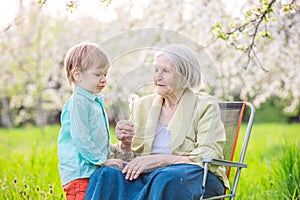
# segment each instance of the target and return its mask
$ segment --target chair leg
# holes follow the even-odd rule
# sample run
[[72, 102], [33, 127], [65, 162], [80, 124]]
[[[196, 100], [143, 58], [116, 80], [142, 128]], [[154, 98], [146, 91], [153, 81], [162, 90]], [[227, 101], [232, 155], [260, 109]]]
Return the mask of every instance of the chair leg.
[[[204, 168], [203, 166], [204, 170], [203, 179], [202, 186], [203, 191], [205, 188], [207, 178], [208, 172], [208, 166], [209, 164], [208, 163], [204, 163]], [[200, 199], [201, 200], [203, 199], [203, 195], [204, 195], [203, 193]]]

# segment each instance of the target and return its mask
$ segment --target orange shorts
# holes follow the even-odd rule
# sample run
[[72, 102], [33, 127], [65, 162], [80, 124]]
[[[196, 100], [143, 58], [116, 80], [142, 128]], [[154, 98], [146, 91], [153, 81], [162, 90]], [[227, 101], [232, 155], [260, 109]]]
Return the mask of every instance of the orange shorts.
[[63, 189], [66, 194], [66, 196], [67, 200], [84, 200], [87, 187], [88, 186], [89, 178], [83, 178], [81, 179], [77, 179], [73, 181], [72, 181], [67, 184], [63, 186]]

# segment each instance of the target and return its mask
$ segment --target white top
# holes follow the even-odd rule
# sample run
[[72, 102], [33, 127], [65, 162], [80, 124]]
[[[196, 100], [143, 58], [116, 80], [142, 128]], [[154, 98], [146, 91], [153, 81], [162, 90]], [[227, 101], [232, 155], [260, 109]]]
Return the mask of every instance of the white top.
[[157, 126], [156, 133], [152, 146], [152, 154], [171, 154], [171, 148], [172, 138], [171, 134], [167, 129], [167, 125], [164, 125], [159, 121]]

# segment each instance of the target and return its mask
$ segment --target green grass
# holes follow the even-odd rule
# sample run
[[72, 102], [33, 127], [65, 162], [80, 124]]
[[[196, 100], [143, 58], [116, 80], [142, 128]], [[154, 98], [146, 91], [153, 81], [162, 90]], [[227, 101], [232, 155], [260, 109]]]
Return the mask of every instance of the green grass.
[[0, 161], [0, 187], [1, 185], [0, 199], [60, 199], [63, 195], [61, 188], [57, 165], [56, 143], [59, 127], [45, 127], [44, 129], [36, 128], [1, 129], [1, 139], [0, 150], [1, 154]]
[[[0, 159], [0, 199], [65, 199], [64, 194], [62, 190], [58, 170], [57, 148], [56, 143], [60, 126], [50, 126], [42, 128], [35, 127], [27, 128], [5, 129], [0, 129], [0, 138], [1, 136], [0, 150], [1, 154]], [[114, 135], [114, 130], [111, 130], [113, 144], [117, 141]]]
[[[56, 145], [59, 126], [50, 126], [42, 129], [38, 127], [10, 129], [0, 129], [0, 135], [1, 139], [0, 148], [0, 199], [65, 199], [64, 194], [61, 188], [57, 165], [57, 152]], [[238, 187], [238, 199], [292, 199], [296, 200], [298, 196], [288, 197], [288, 183], [294, 176], [295, 184], [289, 187], [298, 187], [299, 192], [299, 176], [300, 144], [299, 136], [300, 132], [300, 124], [255, 124], [253, 128], [245, 160], [249, 167], [242, 171], [240, 181]], [[116, 142], [113, 129], [112, 132], [112, 143]], [[246, 128], [242, 126], [242, 132]], [[291, 192], [298, 191], [291, 189]]]
[[[287, 195], [288, 191], [283, 187], [285, 182], [288, 182], [285, 178], [286, 174], [293, 173], [286, 170], [281, 172], [278, 177], [278, 170], [283, 169], [286, 165], [285, 163], [293, 163], [295, 168], [300, 168], [294, 161], [298, 159], [298, 164], [300, 159], [300, 141], [299, 137], [300, 131], [300, 124], [255, 124], [253, 127], [245, 159], [245, 161], [248, 165], [248, 168], [242, 171], [238, 189], [239, 199], [254, 199], [252, 200], [261, 199], [299, 199], [300, 197], [290, 198], [285, 198], [284, 195]], [[294, 148], [290, 156], [283, 156], [286, 150], [290, 150]], [[298, 188], [300, 183], [299, 175], [298, 177]]]

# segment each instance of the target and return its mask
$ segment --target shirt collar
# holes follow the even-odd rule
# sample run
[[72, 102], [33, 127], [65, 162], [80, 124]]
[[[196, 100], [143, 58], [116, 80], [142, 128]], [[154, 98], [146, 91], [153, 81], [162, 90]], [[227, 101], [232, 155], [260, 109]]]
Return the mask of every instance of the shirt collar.
[[78, 94], [88, 98], [89, 99], [93, 101], [97, 100], [101, 102], [102, 102], [104, 96], [101, 94], [100, 93], [95, 95], [82, 88], [78, 86], [74, 87], [73, 90], [74, 94]]

